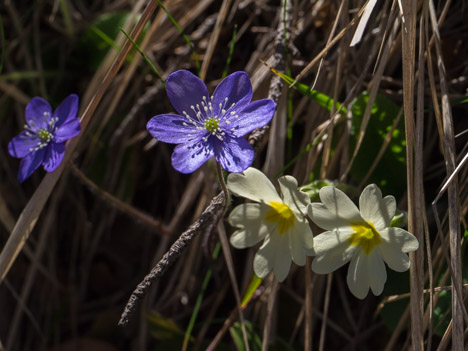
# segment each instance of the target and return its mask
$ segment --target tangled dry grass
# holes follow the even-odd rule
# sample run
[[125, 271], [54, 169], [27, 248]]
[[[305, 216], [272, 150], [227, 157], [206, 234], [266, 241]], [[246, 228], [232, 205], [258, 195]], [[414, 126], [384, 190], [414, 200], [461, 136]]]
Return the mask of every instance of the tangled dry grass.
[[[358, 45], [349, 47], [363, 9], [376, 1], [352, 0], [167, 0], [162, 3], [180, 27], [180, 31], [156, 1], [3, 1], [0, 5], [2, 28], [0, 87], [0, 178], [0, 350], [233, 350], [401, 350], [463, 350], [467, 333], [465, 252], [467, 200], [466, 148], [468, 52], [467, 5], [465, 1], [403, 0], [377, 1]], [[346, 288], [344, 269], [327, 276], [314, 275], [308, 267], [294, 267], [285, 283], [278, 284], [272, 277], [265, 279], [238, 316], [238, 299], [244, 295], [252, 274], [253, 250], [231, 250], [217, 256], [218, 242], [233, 231], [224, 220], [215, 225], [216, 210], [200, 224], [200, 217], [220, 191], [213, 165], [208, 163], [192, 175], [177, 174], [170, 162], [172, 146], [152, 140], [144, 127], [151, 116], [172, 111], [161, 80], [119, 29], [122, 25], [164, 79], [175, 70], [186, 69], [198, 73], [212, 90], [226, 72], [245, 71], [250, 75], [256, 98], [273, 97], [278, 109], [270, 127], [254, 132], [249, 140], [258, 150], [254, 165], [272, 178], [283, 172], [294, 175], [302, 185], [313, 179], [335, 179], [362, 189], [379, 166], [379, 157], [358, 179], [351, 170], [360, 150], [369, 151], [365, 137], [372, 122], [372, 102], [382, 94], [399, 107], [406, 138], [406, 171], [398, 173], [404, 185], [397, 197], [399, 209], [408, 211], [408, 229], [420, 239], [420, 248], [412, 257], [411, 274], [390, 277], [383, 297], [368, 296], [364, 301], [355, 299]], [[8, 156], [7, 142], [20, 131], [24, 122], [24, 107], [33, 96], [43, 96], [55, 105], [70, 93], [79, 93], [83, 133], [67, 144], [66, 160], [56, 172], [47, 174], [40, 170], [21, 186], [15, 179], [19, 161]], [[327, 109], [282, 82], [261, 60], [348, 107], [365, 90], [370, 100], [353, 146], [350, 114], [338, 110], [338, 104]], [[142, 293], [127, 326], [117, 326], [130, 294], [188, 227], [191, 241], [175, 262]], [[393, 134], [389, 134], [379, 147], [386, 151]]]

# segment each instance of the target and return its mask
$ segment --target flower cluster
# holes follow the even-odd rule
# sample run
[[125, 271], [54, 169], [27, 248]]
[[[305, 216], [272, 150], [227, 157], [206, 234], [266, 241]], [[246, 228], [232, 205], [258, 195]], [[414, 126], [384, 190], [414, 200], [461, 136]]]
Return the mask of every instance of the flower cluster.
[[[370, 290], [376, 295], [381, 295], [387, 277], [385, 263], [393, 270], [401, 272], [409, 269], [410, 263], [407, 253], [418, 249], [419, 243], [412, 234], [400, 228], [389, 227], [397, 207], [393, 196], [382, 197], [380, 189], [373, 183], [363, 190], [359, 200], [359, 208], [340, 190], [331, 186], [322, 187], [319, 192], [320, 202], [311, 202], [308, 194], [299, 190], [296, 179], [289, 175], [278, 178], [279, 192], [266, 176], [258, 170], [250, 167], [254, 157], [254, 150], [243, 136], [252, 131], [269, 123], [275, 113], [275, 104], [270, 98], [252, 102], [252, 88], [248, 75], [244, 72], [236, 72], [225, 78], [216, 88], [211, 98], [205, 84], [189, 71], [181, 70], [170, 74], [166, 83], [168, 97], [178, 114], [164, 114], [153, 117], [147, 124], [148, 131], [156, 139], [168, 143], [177, 144], [172, 155], [172, 163], [175, 169], [183, 173], [193, 172], [212, 157], [227, 171], [232, 172], [227, 179], [227, 186], [233, 194], [255, 201], [235, 207], [229, 215], [229, 223], [236, 228], [229, 241], [236, 248], [248, 248], [263, 242], [254, 257], [253, 268], [256, 275], [264, 279], [272, 270], [278, 280], [283, 281], [289, 273], [292, 261], [300, 266], [305, 265], [307, 256], [313, 256], [312, 269], [315, 273], [327, 274], [350, 262], [347, 277], [347, 282], [351, 292], [360, 299], [365, 298]], [[62, 161], [65, 151], [65, 141], [79, 134], [81, 129], [79, 120], [76, 116], [78, 109], [78, 95], [69, 95], [53, 113], [48, 102], [38, 97], [33, 98], [26, 108], [26, 128], [8, 144], [8, 150], [13, 157], [22, 158], [18, 175], [19, 182], [23, 182], [42, 164], [47, 172], [54, 171]], [[309, 221], [326, 230], [314, 238]]]
[[79, 118], [77, 118], [78, 106], [78, 95], [72, 94], [67, 97], [53, 112], [49, 103], [40, 97], [34, 97], [26, 107], [25, 116], [26, 119], [25, 130], [11, 140], [8, 146], [8, 150], [11, 156], [21, 159], [18, 175], [18, 179], [21, 183], [26, 179], [42, 164], [44, 168], [47, 172], [52, 172], [60, 165], [65, 153], [65, 141], [79, 134], [81, 129]]
[[[254, 156], [254, 150], [242, 136], [268, 123], [274, 115], [275, 105], [269, 98], [252, 102], [252, 88], [247, 73], [237, 72], [230, 75], [221, 82], [210, 97], [206, 86], [200, 79], [188, 71], [180, 70], [169, 75], [166, 85], [168, 97], [178, 114], [157, 115], [148, 122], [147, 129], [154, 138], [164, 142], [177, 144], [172, 155], [172, 163], [175, 169], [183, 173], [193, 172], [213, 156], [222, 167], [233, 174], [228, 175], [227, 186], [233, 194], [244, 197], [255, 202], [240, 205], [233, 209], [229, 216], [229, 223], [236, 228], [229, 241], [235, 248], [247, 248], [262, 242], [254, 258], [253, 266], [255, 274], [263, 279], [272, 270], [279, 281], [283, 281], [288, 275], [292, 261], [301, 266], [305, 264], [307, 256], [316, 256], [311, 267], [317, 273], [329, 273], [350, 262], [347, 279], [348, 285], [352, 293], [359, 298], [364, 298], [370, 288], [375, 295], [381, 294], [386, 278], [385, 261], [390, 268], [399, 271], [407, 270], [410, 264], [407, 253], [418, 249], [418, 240], [404, 229], [389, 227], [396, 210], [395, 200], [392, 196], [383, 197], [376, 185], [372, 184], [365, 188], [360, 198], [360, 211], [344, 193], [335, 187], [325, 186], [319, 192], [321, 203], [311, 203], [308, 195], [297, 189], [297, 180], [290, 176], [278, 178], [280, 193], [264, 174], [250, 166]], [[306, 216], [326, 231], [314, 238]]]
[[182, 173], [190, 173], [195, 171], [205, 162], [213, 156], [220, 165], [229, 172], [242, 172], [251, 165], [254, 157], [254, 150], [243, 136], [252, 131], [267, 124], [272, 119], [275, 109], [275, 105], [272, 99], [265, 99], [252, 102], [252, 87], [248, 75], [244, 72], [236, 72], [225, 78], [216, 88], [211, 98], [205, 84], [196, 76], [187, 70], [180, 70], [169, 75], [166, 84], [168, 97], [178, 114], [164, 114], [153, 117], [147, 124], [148, 131], [155, 139], [168, 143], [177, 144], [172, 155], [172, 163], [174, 168]]
[[[297, 181], [291, 176], [280, 177], [279, 181], [282, 196], [279, 196], [271, 182], [259, 171], [249, 167], [244, 173], [228, 175], [228, 187], [234, 194], [258, 202], [239, 205], [231, 213], [229, 217], [230, 224], [238, 229], [231, 235], [231, 244], [237, 248], [251, 247], [264, 240], [254, 259], [254, 271], [260, 277], [264, 277], [272, 270], [279, 281], [284, 280], [289, 272], [291, 259], [298, 265], [305, 265], [305, 255], [315, 256], [311, 268], [315, 273], [327, 274], [350, 262], [347, 278], [347, 282], [351, 292], [360, 299], [367, 297], [369, 287], [375, 295], [381, 295], [386, 279], [386, 271], [384, 262], [392, 269], [399, 272], [407, 270], [410, 264], [407, 253], [418, 249], [418, 241], [412, 234], [400, 228], [389, 227], [396, 210], [395, 198], [391, 196], [382, 197], [380, 189], [374, 184], [367, 186], [363, 191], [359, 199], [360, 211], [343, 192], [333, 186], [325, 186], [319, 192], [321, 203], [311, 203], [307, 194], [297, 190]], [[305, 215], [326, 231], [314, 238]]]

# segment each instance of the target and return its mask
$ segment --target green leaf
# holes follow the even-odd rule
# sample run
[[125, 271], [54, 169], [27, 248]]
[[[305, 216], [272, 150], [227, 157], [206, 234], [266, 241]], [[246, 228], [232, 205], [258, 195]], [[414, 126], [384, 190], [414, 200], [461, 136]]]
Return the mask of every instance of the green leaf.
[[333, 186], [337, 188], [346, 193], [349, 197], [354, 198], [358, 196], [359, 194], [356, 188], [347, 184], [329, 180], [315, 180], [305, 185], [298, 188], [298, 190], [302, 191], [308, 194], [312, 202], [320, 201], [319, 195], [320, 189], [326, 186]]
[[263, 280], [254, 274], [247, 288], [247, 290], [241, 302], [241, 307], [244, 308], [250, 301], [254, 293], [258, 288], [260, 285], [262, 281]]
[[[362, 144], [350, 172], [353, 178], [358, 182], [364, 178], [377, 156], [387, 134], [391, 130], [392, 126], [400, 111], [400, 107], [383, 95], [377, 95], [372, 109], [370, 119], [366, 129]], [[387, 148], [372, 174], [369, 178], [367, 183], [376, 183], [382, 190], [384, 194], [391, 194], [398, 198], [403, 194], [406, 188], [406, 144], [403, 117], [393, 133], [392, 138]], [[352, 154], [357, 143], [364, 112], [368, 103], [369, 97], [366, 91], [353, 101], [351, 106], [352, 116], [352, 122], [350, 144], [350, 153]]]
[[390, 223], [390, 227], [405, 227], [407, 224], [408, 217], [406, 212], [402, 212], [397, 209], [395, 214], [393, 218]]

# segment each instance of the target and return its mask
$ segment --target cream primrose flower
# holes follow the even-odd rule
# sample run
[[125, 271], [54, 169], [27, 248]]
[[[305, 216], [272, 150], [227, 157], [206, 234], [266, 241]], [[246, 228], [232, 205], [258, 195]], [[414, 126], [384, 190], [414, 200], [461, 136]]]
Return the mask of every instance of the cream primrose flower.
[[310, 200], [306, 193], [299, 191], [296, 179], [291, 176], [283, 176], [278, 179], [282, 195], [279, 195], [274, 186], [264, 174], [255, 168], [249, 168], [242, 173], [231, 173], [227, 179], [227, 186], [233, 194], [258, 202], [242, 204], [233, 209], [229, 216], [229, 223], [234, 227], [238, 228], [231, 237], [230, 241], [233, 246], [240, 249], [253, 246], [263, 240], [263, 243], [255, 255], [253, 266], [256, 275], [263, 278], [272, 270], [280, 283], [286, 278], [290, 269], [291, 259], [300, 267], [306, 264], [306, 255], [312, 255], [313, 235], [308, 222], [305, 217]]
[[383, 198], [380, 190], [374, 183], [364, 189], [359, 200], [360, 211], [345, 193], [334, 187], [328, 186], [322, 188], [319, 194], [322, 203], [312, 203], [308, 209], [308, 215], [317, 225], [327, 231], [314, 238], [314, 249], [316, 257], [312, 263], [312, 270], [317, 273], [324, 274], [330, 273], [350, 261], [347, 277], [347, 282], [350, 290], [356, 297], [363, 299], [368, 295], [369, 286], [375, 296], [382, 293], [387, 276], [384, 260], [391, 269], [400, 272], [406, 271], [409, 267], [410, 263], [407, 252], [418, 250], [419, 243], [415, 236], [403, 229], [389, 226], [396, 209], [396, 202], [394, 196], [387, 196]]

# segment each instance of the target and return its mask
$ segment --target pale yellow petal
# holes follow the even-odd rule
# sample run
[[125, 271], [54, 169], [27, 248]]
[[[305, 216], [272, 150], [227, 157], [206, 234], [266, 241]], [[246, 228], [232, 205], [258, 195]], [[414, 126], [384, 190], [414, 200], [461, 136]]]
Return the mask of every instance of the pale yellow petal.
[[230, 173], [227, 179], [227, 186], [230, 191], [237, 196], [243, 197], [258, 202], [268, 203], [273, 201], [282, 202], [282, 201], [275, 188], [268, 178], [260, 171], [251, 167], [240, 173]]

